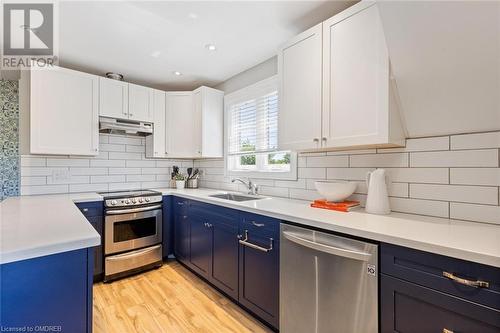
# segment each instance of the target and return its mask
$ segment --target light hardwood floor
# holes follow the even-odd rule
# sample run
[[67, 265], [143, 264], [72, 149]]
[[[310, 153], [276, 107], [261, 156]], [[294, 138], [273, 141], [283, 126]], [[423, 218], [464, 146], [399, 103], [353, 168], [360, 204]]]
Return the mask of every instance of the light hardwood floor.
[[100, 283], [94, 285], [94, 304], [93, 325], [94, 333], [182, 333], [201, 332], [205, 333], [262, 332], [267, 333], [271, 331], [192, 273], [175, 261], [170, 261], [159, 269], [106, 284]]

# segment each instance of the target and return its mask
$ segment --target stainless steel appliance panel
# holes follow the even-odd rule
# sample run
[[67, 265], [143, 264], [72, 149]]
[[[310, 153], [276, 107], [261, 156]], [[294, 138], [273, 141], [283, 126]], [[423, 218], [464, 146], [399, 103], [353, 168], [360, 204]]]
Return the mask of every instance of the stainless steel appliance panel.
[[105, 254], [111, 254], [140, 248], [160, 243], [162, 242], [162, 213], [161, 204], [157, 207], [149, 207], [112, 210], [106, 212], [105, 221]]
[[281, 224], [280, 283], [280, 331], [286, 333], [301, 333], [305, 332], [326, 333], [378, 333], [378, 279], [377, 275], [378, 249], [377, 245], [285, 224]]
[[162, 245], [160, 244], [154, 246], [138, 250], [128, 252], [121, 254], [113, 255], [105, 257], [105, 267], [106, 277], [111, 276], [139, 268], [157, 263], [161, 266], [162, 256]]

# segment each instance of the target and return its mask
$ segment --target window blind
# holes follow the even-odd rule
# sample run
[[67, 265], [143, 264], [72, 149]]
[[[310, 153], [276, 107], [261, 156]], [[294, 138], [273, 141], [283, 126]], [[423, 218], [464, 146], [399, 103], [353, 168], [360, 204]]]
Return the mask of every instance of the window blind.
[[262, 153], [276, 151], [278, 146], [278, 96], [277, 89], [267, 89], [264, 92], [260, 91], [254, 96], [243, 101], [240, 100], [229, 105], [228, 109], [229, 113], [229, 144], [228, 151], [229, 155], [240, 155], [254, 153]]

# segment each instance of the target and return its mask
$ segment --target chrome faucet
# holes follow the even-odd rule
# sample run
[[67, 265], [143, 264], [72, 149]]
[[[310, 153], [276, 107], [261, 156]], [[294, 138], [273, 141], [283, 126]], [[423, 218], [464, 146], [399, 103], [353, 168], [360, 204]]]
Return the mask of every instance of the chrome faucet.
[[248, 182], [245, 181], [239, 178], [234, 178], [236, 179], [232, 179], [232, 183], [236, 182], [237, 181], [243, 184], [247, 187], [248, 191], [248, 194], [255, 195], [259, 194], [258, 193], [258, 185], [254, 183], [249, 179], [248, 178]]

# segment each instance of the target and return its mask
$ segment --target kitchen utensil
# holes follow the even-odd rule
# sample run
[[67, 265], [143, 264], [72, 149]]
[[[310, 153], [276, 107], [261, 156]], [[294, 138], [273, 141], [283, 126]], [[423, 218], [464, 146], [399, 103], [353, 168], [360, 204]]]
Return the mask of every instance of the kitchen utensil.
[[344, 200], [353, 194], [356, 189], [357, 184], [353, 182], [343, 181], [328, 182], [324, 181], [315, 181], [315, 187], [319, 193], [329, 201], [335, 202], [339, 202]]
[[188, 176], [187, 179], [188, 181], [191, 177], [191, 173], [192, 175], [193, 168], [187, 168], [187, 172]]
[[199, 174], [199, 169], [197, 168], [196, 167], [191, 177], [191, 179], [195, 178], [196, 176], [196, 180], [198, 178]]
[[365, 208], [366, 212], [374, 214], [388, 214], [391, 212], [388, 194], [388, 185], [390, 182], [385, 169], [379, 169], [367, 173], [366, 183], [368, 188], [368, 194]]

